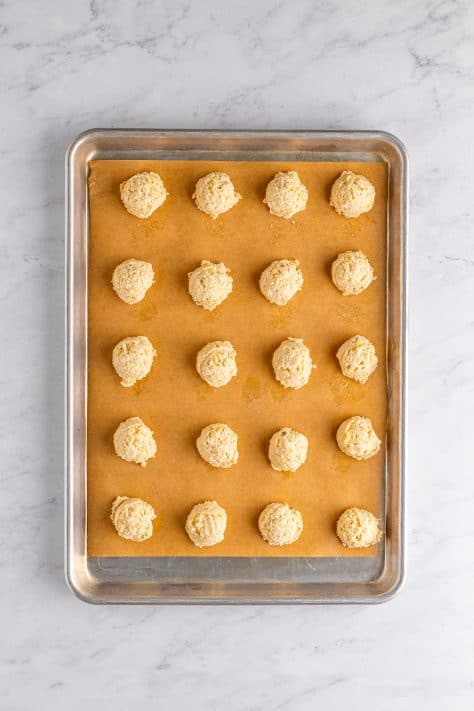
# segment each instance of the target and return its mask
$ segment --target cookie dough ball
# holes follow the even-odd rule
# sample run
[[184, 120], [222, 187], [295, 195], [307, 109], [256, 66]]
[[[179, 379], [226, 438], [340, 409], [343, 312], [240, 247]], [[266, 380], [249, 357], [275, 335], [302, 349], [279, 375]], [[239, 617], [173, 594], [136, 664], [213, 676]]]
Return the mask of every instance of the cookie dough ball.
[[382, 536], [382, 532], [379, 526], [379, 522], [374, 514], [364, 509], [354, 507], [346, 510], [342, 513], [337, 522], [337, 534], [343, 545], [349, 548], [362, 548], [369, 547], [379, 542]]
[[239, 457], [238, 448], [238, 436], [228, 425], [221, 423], [215, 423], [207, 426], [202, 429], [201, 433], [196, 442], [198, 451], [203, 460], [212, 466], [218, 468], [228, 468], [237, 463]]
[[149, 459], [155, 457], [157, 449], [152, 430], [144, 424], [142, 420], [138, 417], [132, 417], [122, 422], [121, 422], [114, 434], [114, 446], [116, 454], [127, 462], [133, 462], [145, 467]]
[[338, 445], [341, 451], [347, 455], [357, 460], [366, 460], [374, 456], [380, 450], [381, 441], [378, 437], [369, 418], [360, 416], [354, 416], [343, 421], [338, 428], [336, 437]]
[[227, 523], [227, 515], [225, 509], [220, 506], [216, 501], [205, 501], [194, 506], [187, 517], [185, 529], [192, 542], [199, 548], [204, 547], [213, 546], [223, 541]]
[[128, 259], [117, 266], [113, 272], [112, 281], [113, 289], [122, 301], [128, 304], [135, 304], [143, 300], [148, 290], [154, 283], [154, 272], [151, 263], [134, 259]]
[[290, 508], [288, 504], [276, 503], [271, 503], [265, 507], [261, 513], [258, 520], [258, 527], [263, 538], [271, 545], [279, 546], [291, 544], [298, 540], [303, 530], [303, 520], [300, 511]]
[[362, 214], [370, 211], [374, 205], [375, 195], [375, 189], [371, 182], [363, 176], [350, 171], [344, 171], [336, 180], [332, 186], [330, 200], [330, 205], [335, 209], [337, 213], [347, 218], [355, 218]]
[[127, 211], [134, 216], [140, 218], [147, 218], [153, 214], [164, 202], [168, 194], [161, 178], [157, 173], [151, 172], [143, 172], [134, 175], [126, 181], [120, 184], [120, 189], [121, 199]]
[[148, 338], [144, 336], [125, 337], [114, 347], [112, 357], [112, 363], [115, 370], [122, 380], [121, 385], [125, 387], [132, 387], [137, 381], [146, 377], [150, 371], [153, 363], [153, 359], [156, 354], [152, 344]]
[[374, 346], [369, 339], [359, 335], [355, 335], [344, 342], [338, 350], [336, 356], [339, 361], [343, 375], [360, 383], [366, 383], [369, 377], [377, 369], [378, 360]]
[[153, 507], [148, 503], [138, 498], [123, 497], [119, 496], [113, 501], [110, 518], [119, 536], [128, 540], [139, 542], [149, 539], [153, 534], [153, 520], [157, 518]]
[[198, 208], [210, 216], [215, 219], [221, 214], [226, 212], [236, 205], [241, 198], [241, 195], [235, 191], [233, 184], [230, 178], [226, 173], [216, 172], [212, 172], [202, 177], [197, 181], [193, 197]]
[[286, 388], [299, 389], [308, 383], [313, 367], [310, 352], [302, 339], [292, 338], [290, 337], [282, 342], [273, 354], [272, 363], [276, 379]]
[[273, 262], [262, 272], [259, 283], [261, 292], [268, 301], [279, 306], [286, 305], [302, 287], [303, 283], [303, 276], [299, 266], [299, 260], [280, 259]]
[[294, 472], [306, 461], [308, 449], [308, 440], [305, 435], [290, 428], [286, 427], [274, 433], [270, 440], [269, 449], [269, 458], [273, 469], [277, 471]]
[[232, 344], [228, 341], [213, 341], [204, 346], [197, 354], [196, 363], [196, 368], [198, 373], [204, 381], [213, 387], [221, 387], [229, 383], [232, 378], [237, 375], [236, 352]]
[[271, 214], [288, 219], [292, 217], [297, 213], [303, 211], [306, 207], [308, 196], [308, 190], [301, 182], [297, 172], [295, 171], [278, 172], [275, 176], [268, 184], [266, 190], [266, 196], [264, 200], [268, 207]]
[[331, 270], [332, 280], [335, 286], [345, 295], [356, 295], [362, 293], [374, 280], [374, 271], [369, 261], [363, 252], [359, 251], [347, 251], [340, 254], [333, 263]]
[[194, 302], [200, 306], [207, 310], [212, 311], [224, 301], [232, 291], [233, 285], [233, 280], [229, 269], [222, 263], [215, 263], [205, 260], [198, 267], [188, 274], [189, 282], [188, 290]]

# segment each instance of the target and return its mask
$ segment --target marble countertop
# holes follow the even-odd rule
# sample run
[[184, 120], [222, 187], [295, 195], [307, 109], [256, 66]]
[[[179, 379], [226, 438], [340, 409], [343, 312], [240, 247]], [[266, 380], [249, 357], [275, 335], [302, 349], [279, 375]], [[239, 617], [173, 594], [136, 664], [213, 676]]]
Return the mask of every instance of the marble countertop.
[[[93, 0], [86, 2], [6, 0], [0, 9], [0, 74], [1, 236], [0, 286], [3, 332], [0, 413], [2, 458], [0, 531], [2, 642], [0, 649], [0, 692], [4, 711], [113, 708], [117, 711], [146, 702], [153, 708], [258, 711], [265, 709], [364, 709], [369, 702], [388, 709], [470, 709], [474, 707], [472, 515], [474, 493], [472, 465], [468, 466], [474, 392], [474, 232], [472, 146], [474, 111], [474, 5], [467, 0], [366, 0], [357, 4], [339, 0], [185, 1]], [[81, 131], [96, 126], [186, 128], [316, 128], [383, 129], [397, 134], [407, 146], [411, 162], [408, 520], [408, 579], [402, 592], [390, 603], [373, 607], [95, 607], [82, 604], [68, 591], [63, 578], [63, 331], [64, 152], [68, 143]]]

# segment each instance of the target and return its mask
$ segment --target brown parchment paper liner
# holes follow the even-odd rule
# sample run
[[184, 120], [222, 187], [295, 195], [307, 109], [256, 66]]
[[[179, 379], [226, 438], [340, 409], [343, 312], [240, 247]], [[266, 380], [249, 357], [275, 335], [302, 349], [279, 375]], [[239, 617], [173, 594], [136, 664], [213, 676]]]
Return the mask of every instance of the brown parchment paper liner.
[[[387, 407], [385, 341], [387, 169], [384, 163], [145, 161], [98, 161], [90, 163], [89, 363], [88, 368], [88, 555], [98, 556], [371, 556], [376, 548], [349, 551], [340, 544], [334, 531], [338, 515], [349, 506], [362, 506], [380, 515], [385, 449], [368, 462], [357, 462], [340, 453], [335, 442], [335, 430], [344, 417], [359, 414], [371, 417], [378, 435], [384, 438]], [[187, 292], [187, 274], [204, 259], [224, 262], [232, 271], [235, 287], [229, 298], [212, 314], [195, 305]], [[330, 186], [343, 169], [351, 169], [368, 177], [376, 187], [376, 205], [370, 213], [352, 221], [337, 215], [329, 205]], [[140, 220], [126, 213], [119, 198], [119, 182], [142, 170], [159, 172], [170, 194], [165, 203], [150, 219]], [[307, 386], [299, 391], [286, 390], [274, 380], [271, 364], [273, 350], [287, 336], [302, 337], [317, 365]], [[111, 364], [112, 348], [121, 338], [137, 335], [148, 335], [158, 352], [151, 374], [133, 388], [123, 388]], [[142, 498], [151, 503], [157, 512], [153, 538], [140, 544], [119, 539], [109, 519], [111, 503], [118, 494]], [[310, 193], [307, 209], [289, 221], [271, 215], [263, 202], [266, 184], [278, 170], [296, 169]], [[298, 543], [280, 549], [262, 541], [257, 526], [257, 516], [266, 503], [286, 502], [302, 511], [305, 529]], [[114, 454], [112, 436], [119, 422], [136, 414], [155, 431], [158, 454], [145, 468], [121, 460]], [[209, 549], [197, 549], [187, 538], [183, 524], [193, 504], [209, 499], [216, 499], [228, 512], [228, 526], [224, 542]], [[274, 258], [299, 259], [304, 276], [303, 290], [283, 309], [267, 302], [259, 292], [258, 277]], [[191, 198], [196, 180], [212, 170], [226, 171], [243, 198], [232, 210], [213, 221], [196, 208]], [[218, 339], [229, 339], [237, 349], [238, 376], [222, 389], [212, 389], [196, 375], [195, 354], [205, 343]], [[194, 442], [202, 427], [213, 422], [226, 422], [239, 434], [239, 463], [228, 470], [211, 469], [198, 455]], [[340, 251], [362, 249], [375, 269], [377, 279], [362, 296], [345, 297], [331, 284], [330, 264]], [[142, 303], [132, 306], [123, 303], [112, 290], [111, 277], [115, 265], [130, 257], [151, 261], [158, 279]], [[379, 359], [378, 369], [365, 386], [342, 377], [335, 354], [340, 343], [357, 333], [374, 341]], [[291, 426], [309, 437], [308, 462], [294, 474], [275, 473], [266, 458], [269, 438], [281, 426]]]

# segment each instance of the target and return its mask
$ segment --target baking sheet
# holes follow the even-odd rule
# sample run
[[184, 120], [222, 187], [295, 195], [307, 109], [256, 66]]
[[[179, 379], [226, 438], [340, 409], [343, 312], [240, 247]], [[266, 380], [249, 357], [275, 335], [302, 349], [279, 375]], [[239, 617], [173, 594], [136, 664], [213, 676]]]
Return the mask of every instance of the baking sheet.
[[[386, 208], [387, 172], [385, 163], [311, 163], [168, 161], [92, 161], [90, 172], [89, 364], [88, 435], [88, 554], [94, 556], [299, 556], [374, 555], [375, 548], [358, 551], [343, 549], [333, 531], [338, 515], [346, 506], [361, 505], [379, 514], [384, 470], [384, 450], [367, 462], [355, 462], [338, 451], [334, 433], [341, 419], [357, 413], [370, 416], [380, 437], [384, 434], [386, 415], [385, 328]], [[187, 273], [203, 260], [224, 261], [234, 274], [234, 292], [213, 314], [196, 307], [187, 293]], [[350, 168], [367, 176], [377, 188], [377, 201], [372, 213], [348, 222], [328, 206], [330, 184], [341, 171]], [[270, 355], [281, 340], [289, 336], [303, 337], [318, 367], [307, 386], [299, 391], [285, 391], [273, 378]], [[151, 375], [132, 389], [122, 388], [110, 362], [114, 343], [128, 335], [148, 335], [159, 354]], [[157, 170], [171, 193], [163, 207], [147, 220], [139, 220], [127, 214], [119, 199], [118, 183], [140, 170]], [[158, 514], [154, 538], [140, 544], [120, 540], [107, 517], [115, 495], [139, 496], [151, 502]], [[311, 193], [307, 209], [290, 222], [271, 216], [262, 202], [266, 184], [277, 170], [296, 169]], [[261, 540], [256, 525], [259, 511], [270, 501], [286, 501], [302, 511], [306, 529], [298, 543], [279, 550]], [[258, 293], [258, 275], [271, 260], [284, 257], [300, 259], [305, 279], [303, 290], [283, 309], [270, 304]], [[144, 469], [115, 457], [111, 436], [120, 421], [137, 414], [155, 431], [159, 455]], [[226, 170], [244, 199], [230, 212], [213, 221], [197, 210], [191, 198], [196, 178], [212, 170]], [[201, 551], [190, 543], [183, 529], [186, 515], [195, 502], [215, 498], [229, 512], [225, 542]], [[339, 251], [362, 248], [375, 268], [378, 279], [362, 296], [344, 298], [330, 282], [329, 267]], [[194, 369], [195, 354], [208, 340], [230, 339], [238, 351], [239, 376], [217, 391], [203, 383]], [[199, 458], [194, 443], [203, 425], [224, 420], [239, 433], [240, 463], [226, 471], [212, 469]], [[357, 332], [367, 336], [376, 344], [380, 367], [364, 387], [341, 376], [334, 354], [341, 342]], [[152, 261], [158, 280], [142, 303], [129, 307], [116, 297], [109, 282], [115, 265], [130, 257]], [[293, 475], [273, 472], [266, 457], [267, 441], [274, 431], [286, 424], [305, 433], [311, 442], [307, 463]]]

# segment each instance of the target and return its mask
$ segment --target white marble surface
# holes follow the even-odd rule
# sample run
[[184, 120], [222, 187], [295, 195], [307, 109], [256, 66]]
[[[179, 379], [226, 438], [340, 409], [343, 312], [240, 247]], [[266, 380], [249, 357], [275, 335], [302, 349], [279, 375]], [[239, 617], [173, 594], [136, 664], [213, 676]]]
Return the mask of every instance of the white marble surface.
[[[474, 708], [472, 515], [474, 489], [471, 461], [474, 348], [474, 217], [473, 206], [474, 8], [470, 0], [364, 0], [353, 4], [344, 0], [120, 1], [5, 0], [0, 7], [1, 303], [3, 337], [0, 410], [1, 451], [0, 558], [1, 634], [0, 705], [5, 711], [114, 708], [118, 711], [148, 702], [150, 708], [242, 710], [366, 708], [368, 701], [385, 709], [469, 709]], [[376, 128], [395, 132], [406, 143], [411, 160], [410, 422], [408, 484], [408, 582], [396, 600], [379, 607], [246, 607], [216, 608], [90, 607], [74, 599], [63, 580], [63, 161], [66, 144], [83, 129], [98, 126], [269, 128]]]

